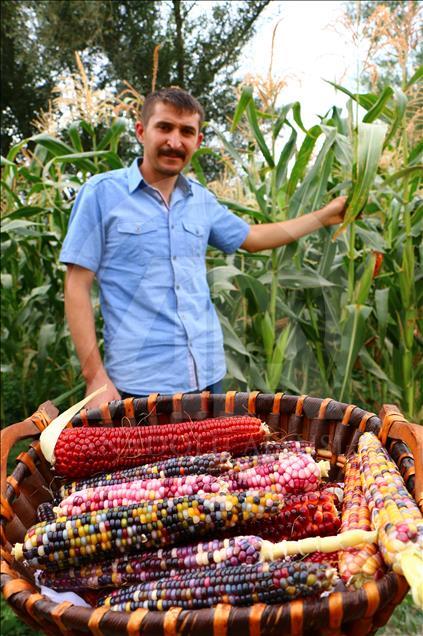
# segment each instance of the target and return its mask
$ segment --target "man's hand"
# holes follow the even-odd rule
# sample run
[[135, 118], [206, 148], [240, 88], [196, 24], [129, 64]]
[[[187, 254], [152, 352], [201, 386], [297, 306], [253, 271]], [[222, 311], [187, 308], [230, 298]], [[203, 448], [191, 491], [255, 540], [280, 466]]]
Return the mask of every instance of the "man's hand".
[[113, 400], [120, 400], [121, 396], [105, 371], [100, 371], [92, 381], [87, 382], [85, 395], [88, 395], [97, 389], [106, 384], [108, 388], [104, 392], [98, 395], [86, 405], [86, 408], [94, 408]]
[[329, 226], [338, 224], [343, 222], [346, 210], [346, 206], [347, 196], [339, 196], [331, 201], [331, 202], [317, 212], [324, 226]]

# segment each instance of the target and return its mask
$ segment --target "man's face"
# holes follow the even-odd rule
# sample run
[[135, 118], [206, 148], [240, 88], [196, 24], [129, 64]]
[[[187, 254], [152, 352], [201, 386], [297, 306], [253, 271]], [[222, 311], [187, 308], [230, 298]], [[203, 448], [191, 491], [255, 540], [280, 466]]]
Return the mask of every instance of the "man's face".
[[146, 125], [141, 122], [137, 122], [135, 128], [138, 141], [144, 145], [143, 169], [147, 169], [150, 175], [159, 179], [165, 177], [174, 176], [180, 173], [189, 162], [195, 150], [200, 146], [203, 136], [199, 129], [199, 114], [176, 110], [173, 106], [161, 102], [155, 104], [154, 110]]

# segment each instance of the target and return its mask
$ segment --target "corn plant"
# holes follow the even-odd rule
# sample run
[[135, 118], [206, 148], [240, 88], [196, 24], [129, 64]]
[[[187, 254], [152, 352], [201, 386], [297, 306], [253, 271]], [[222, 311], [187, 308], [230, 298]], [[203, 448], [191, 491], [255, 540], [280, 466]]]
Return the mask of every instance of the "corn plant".
[[2, 158], [2, 218], [1, 233], [2, 267], [2, 421], [9, 423], [14, 419], [21, 419], [47, 398], [54, 399], [58, 406], [82, 390], [77, 361], [64, 319], [63, 292], [64, 266], [57, 261], [65, 234], [73, 201], [80, 187], [90, 175], [123, 166], [117, 152], [119, 141], [125, 130], [125, 122], [117, 120], [108, 128], [103, 130], [84, 121], [74, 122], [66, 131], [64, 140], [45, 134], [39, 134], [12, 147], [6, 157]]
[[[224, 330], [229, 370], [235, 381], [227, 384], [270, 391], [280, 390], [329, 395], [344, 401], [357, 401], [375, 410], [384, 401], [398, 402], [411, 418], [417, 414], [420, 396], [417, 392], [418, 347], [416, 278], [421, 275], [418, 245], [421, 234], [421, 209], [417, 195], [419, 175], [419, 147], [414, 147], [398, 159], [399, 165], [380, 167], [381, 152], [391, 153], [406, 135], [406, 96], [400, 91], [388, 88], [380, 95], [350, 95], [346, 118], [337, 108], [330, 109], [318, 124], [307, 130], [302, 123], [300, 103], [289, 104], [277, 109], [263, 111], [253, 97], [252, 89], [247, 88], [241, 96], [233, 118], [232, 131], [242, 136], [244, 143], [238, 145], [217, 130], [224, 151], [231, 160], [235, 177], [242, 181], [246, 198], [255, 200], [255, 205], [243, 206], [222, 196], [222, 201], [254, 222], [272, 222], [294, 217], [320, 207], [338, 193], [349, 194], [349, 206], [344, 225], [339, 231], [325, 230], [270, 253], [237, 255], [226, 259], [226, 264], [216, 254], [210, 257], [209, 278]], [[355, 101], [365, 110], [364, 118], [358, 121], [352, 106]], [[395, 189], [403, 183], [401, 196]]]

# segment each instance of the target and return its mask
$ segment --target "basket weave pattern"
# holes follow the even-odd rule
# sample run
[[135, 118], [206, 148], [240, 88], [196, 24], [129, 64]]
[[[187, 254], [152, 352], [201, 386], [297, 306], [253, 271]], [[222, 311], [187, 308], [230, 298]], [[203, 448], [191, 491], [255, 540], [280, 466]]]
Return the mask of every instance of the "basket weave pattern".
[[[52, 492], [60, 485], [42, 456], [37, 436], [57, 414], [55, 407], [47, 401], [31, 418], [2, 430], [1, 512], [0, 516], [1, 586], [3, 595], [20, 618], [35, 629], [41, 629], [47, 634], [78, 634], [146, 636], [241, 636], [314, 635], [331, 636], [340, 635], [359, 636], [372, 633], [387, 622], [394, 609], [402, 600], [408, 589], [405, 579], [391, 571], [378, 581], [366, 583], [359, 591], [338, 591], [320, 599], [300, 599], [281, 605], [256, 604], [251, 607], [233, 607], [221, 604], [214, 608], [188, 611], [175, 608], [163, 613], [141, 609], [131, 613], [115, 612], [103, 607], [96, 609], [77, 607], [66, 601], [59, 604], [40, 594], [30, 569], [12, 559], [11, 550], [15, 542], [22, 541], [27, 529], [36, 522], [36, 509], [40, 503], [51, 500]], [[144, 399], [117, 401], [96, 409], [84, 410], [72, 420], [72, 426], [118, 426], [123, 425], [146, 426], [159, 423], [193, 420], [237, 414], [255, 415], [267, 423], [273, 433], [289, 439], [305, 438], [316, 446], [318, 458], [331, 461], [329, 480], [342, 480], [346, 457], [357, 448], [358, 439], [365, 430], [377, 434], [398, 466], [409, 490], [423, 510], [423, 430], [414, 424], [409, 424], [395, 406], [385, 406], [379, 416], [352, 405], [343, 404], [329, 398], [321, 399], [305, 396], [231, 392], [221, 395], [204, 393], [168, 396], [152, 395]], [[13, 474], [6, 478], [7, 456], [15, 443], [23, 438], [33, 438], [28, 451], [20, 454]]]

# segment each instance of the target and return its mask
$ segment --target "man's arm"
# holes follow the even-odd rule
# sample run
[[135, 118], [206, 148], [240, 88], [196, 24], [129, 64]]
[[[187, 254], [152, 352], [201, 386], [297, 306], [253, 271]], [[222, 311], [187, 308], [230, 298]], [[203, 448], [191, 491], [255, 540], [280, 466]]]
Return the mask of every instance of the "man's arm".
[[281, 222], [252, 225], [249, 233], [241, 248], [251, 252], [275, 248], [288, 244], [310, 233], [325, 227], [341, 223], [343, 221], [345, 210], [345, 205], [347, 197], [342, 196], [336, 198], [323, 208], [305, 215]]
[[68, 265], [65, 280], [65, 311], [71, 335], [80, 363], [82, 373], [86, 383], [86, 395], [107, 383], [107, 390], [89, 403], [88, 407], [94, 407], [106, 402], [116, 399], [120, 399], [120, 395], [105, 371], [98, 347], [95, 329], [95, 324], [90, 293], [94, 278], [94, 272], [76, 265]]

